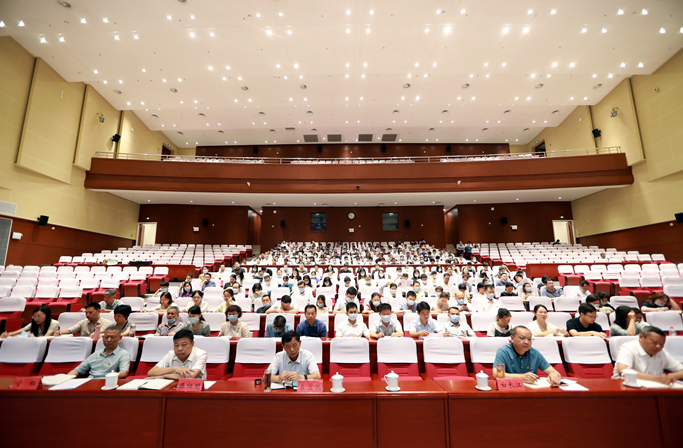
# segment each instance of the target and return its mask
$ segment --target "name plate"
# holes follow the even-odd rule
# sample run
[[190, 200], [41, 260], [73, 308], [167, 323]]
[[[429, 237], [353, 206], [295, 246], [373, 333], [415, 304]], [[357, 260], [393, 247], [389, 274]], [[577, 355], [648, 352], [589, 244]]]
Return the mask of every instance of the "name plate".
[[525, 390], [524, 384], [522, 379], [510, 378], [506, 378], [502, 379], [497, 379], [497, 386], [498, 390], [503, 391], [514, 391]]
[[200, 379], [179, 379], [179, 381], [176, 390], [179, 391], [192, 391], [196, 392], [204, 390], [204, 380]]
[[306, 393], [311, 392], [323, 392], [323, 380], [299, 380], [297, 384], [297, 391]]
[[41, 382], [41, 376], [33, 376], [31, 377], [16, 377], [11, 387], [11, 390], [36, 390]]

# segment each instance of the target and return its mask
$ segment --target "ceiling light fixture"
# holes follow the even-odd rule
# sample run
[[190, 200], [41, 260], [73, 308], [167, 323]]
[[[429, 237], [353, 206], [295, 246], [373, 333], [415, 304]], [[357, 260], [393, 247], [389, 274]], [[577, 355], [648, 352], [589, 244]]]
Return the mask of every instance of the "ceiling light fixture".
[[449, 34], [451, 32], [451, 28], [450, 26], [446, 26], [444, 29], [444, 33], [447, 34]]

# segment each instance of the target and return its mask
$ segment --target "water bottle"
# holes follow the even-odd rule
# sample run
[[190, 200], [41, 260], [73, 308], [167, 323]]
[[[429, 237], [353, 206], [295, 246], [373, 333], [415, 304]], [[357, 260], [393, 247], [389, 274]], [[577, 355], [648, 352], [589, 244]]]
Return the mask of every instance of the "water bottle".
[[676, 336], [676, 331], [675, 331], [673, 326], [671, 326], [669, 330], [669, 336]]
[[135, 323], [131, 323], [130, 326], [130, 334], [129, 332], [130, 337], [135, 337], [136, 333], [136, 325]]
[[264, 379], [263, 383], [265, 392], [271, 392], [271, 371], [268, 367], [265, 372], [264, 375]]

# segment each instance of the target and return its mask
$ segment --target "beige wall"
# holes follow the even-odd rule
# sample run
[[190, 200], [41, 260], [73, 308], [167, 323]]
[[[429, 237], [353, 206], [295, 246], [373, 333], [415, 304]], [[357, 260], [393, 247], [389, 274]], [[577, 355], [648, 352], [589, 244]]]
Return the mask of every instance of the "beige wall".
[[[32, 220], [42, 214], [50, 217], [50, 223], [62, 226], [127, 238], [135, 238], [139, 208], [137, 204], [110, 194], [84, 189], [85, 170], [73, 165], [80, 120], [73, 120], [73, 115], [81, 116], [82, 95], [80, 104], [68, 95], [77, 95], [69, 90], [69, 84], [54, 75], [47, 65], [38, 71], [37, 85], [55, 83], [39, 95], [45, 99], [38, 103], [35, 95], [32, 104], [36, 111], [30, 110], [26, 114], [36, 59], [12, 39], [8, 37], [0, 37], [0, 187], [0, 200], [17, 204], [17, 217]], [[36, 164], [30, 165], [38, 171], [25, 169], [15, 163], [20, 148], [24, 117], [45, 114], [51, 111], [68, 115], [62, 120], [51, 123], [52, 118], [46, 118], [49, 129], [57, 129], [60, 134], [57, 139], [58, 149], [51, 145], [31, 147], [30, 151], [39, 150], [45, 160], [52, 156], [49, 151], [56, 151], [60, 157], [54, 162], [61, 167], [56, 175], [52, 168]], [[46, 134], [29, 122], [28, 130], [33, 133], [31, 145], [40, 143]], [[85, 121], [82, 136], [93, 134], [95, 123]], [[58, 106], [59, 91], [65, 89], [62, 100], [69, 101], [67, 106]], [[66, 150], [68, 141], [72, 143], [70, 152]], [[24, 142], [24, 151], [29, 147], [29, 142]], [[90, 105], [86, 104], [85, 110], [90, 110]]]
[[193, 158], [196, 154], [196, 148], [177, 148], [173, 153], [174, 155], [183, 156], [193, 156]]
[[531, 139], [530, 143], [526, 146], [526, 152], [533, 152], [536, 145], [536, 141], [541, 142], [545, 141], [546, 145], [546, 152], [558, 151], [572, 149], [578, 149], [595, 148], [595, 141], [592, 136], [592, 127], [590, 111], [588, 106], [577, 106], [558, 127], [546, 128], [535, 137]]
[[[91, 158], [98, 152], [111, 153], [114, 151], [115, 145], [112, 140], [112, 136], [117, 133], [119, 129], [121, 112], [117, 110], [106, 101], [91, 85], [87, 85], [86, 88], [84, 104], [81, 117], [81, 124], [74, 162], [75, 165], [86, 170], [90, 170]], [[101, 123], [99, 119], [101, 113], [105, 117], [105, 122]]]
[[[632, 77], [633, 96], [642, 139], [642, 149], [646, 160], [633, 166], [634, 184], [622, 188], [603, 191], [572, 202], [572, 209], [578, 236], [585, 236], [675, 220], [673, 214], [683, 212], [683, 51], [679, 51], [652, 75], [636, 76]], [[633, 163], [633, 157], [638, 155], [639, 145], [634, 124], [629, 122], [630, 112], [623, 84], [592, 109], [597, 128], [603, 129], [603, 139], [620, 142], [624, 151], [631, 156], [628, 162]], [[615, 101], [619, 104], [619, 113], [625, 115], [623, 120], [611, 119], [606, 111], [610, 110]]]
[[[525, 153], [530, 151], [527, 145], [511, 145], [509, 146], [510, 150], [510, 153]], [[533, 151], [533, 148], [530, 150]]]
[[162, 147], [166, 147], [172, 152], [178, 149], [161, 131], [150, 131], [140, 118], [133, 111], [125, 110], [122, 115], [122, 121], [120, 134], [121, 138], [118, 150], [119, 153], [150, 154], [161, 154]]

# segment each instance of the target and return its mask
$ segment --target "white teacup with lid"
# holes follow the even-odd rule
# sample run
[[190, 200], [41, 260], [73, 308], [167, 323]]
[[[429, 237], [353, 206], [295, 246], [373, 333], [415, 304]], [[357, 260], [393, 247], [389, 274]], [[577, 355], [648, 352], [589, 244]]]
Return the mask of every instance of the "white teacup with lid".
[[343, 381], [344, 377], [337, 372], [336, 374], [331, 377], [332, 378], [333, 386], [332, 391], [335, 392], [340, 392], [344, 391], [343, 385]]
[[482, 389], [487, 389], [489, 388], [488, 383], [489, 376], [483, 372], [483, 370], [476, 374], [476, 376], [477, 388]]
[[118, 376], [119, 378], [118, 372], [110, 372], [105, 375], [105, 386], [103, 386], [107, 389], [112, 389], [117, 387], [118, 385]]
[[391, 371], [391, 373], [385, 375], [384, 377], [384, 381], [387, 382], [387, 389], [390, 390], [399, 390], [398, 383], [399, 375], [397, 374], [393, 371]]

